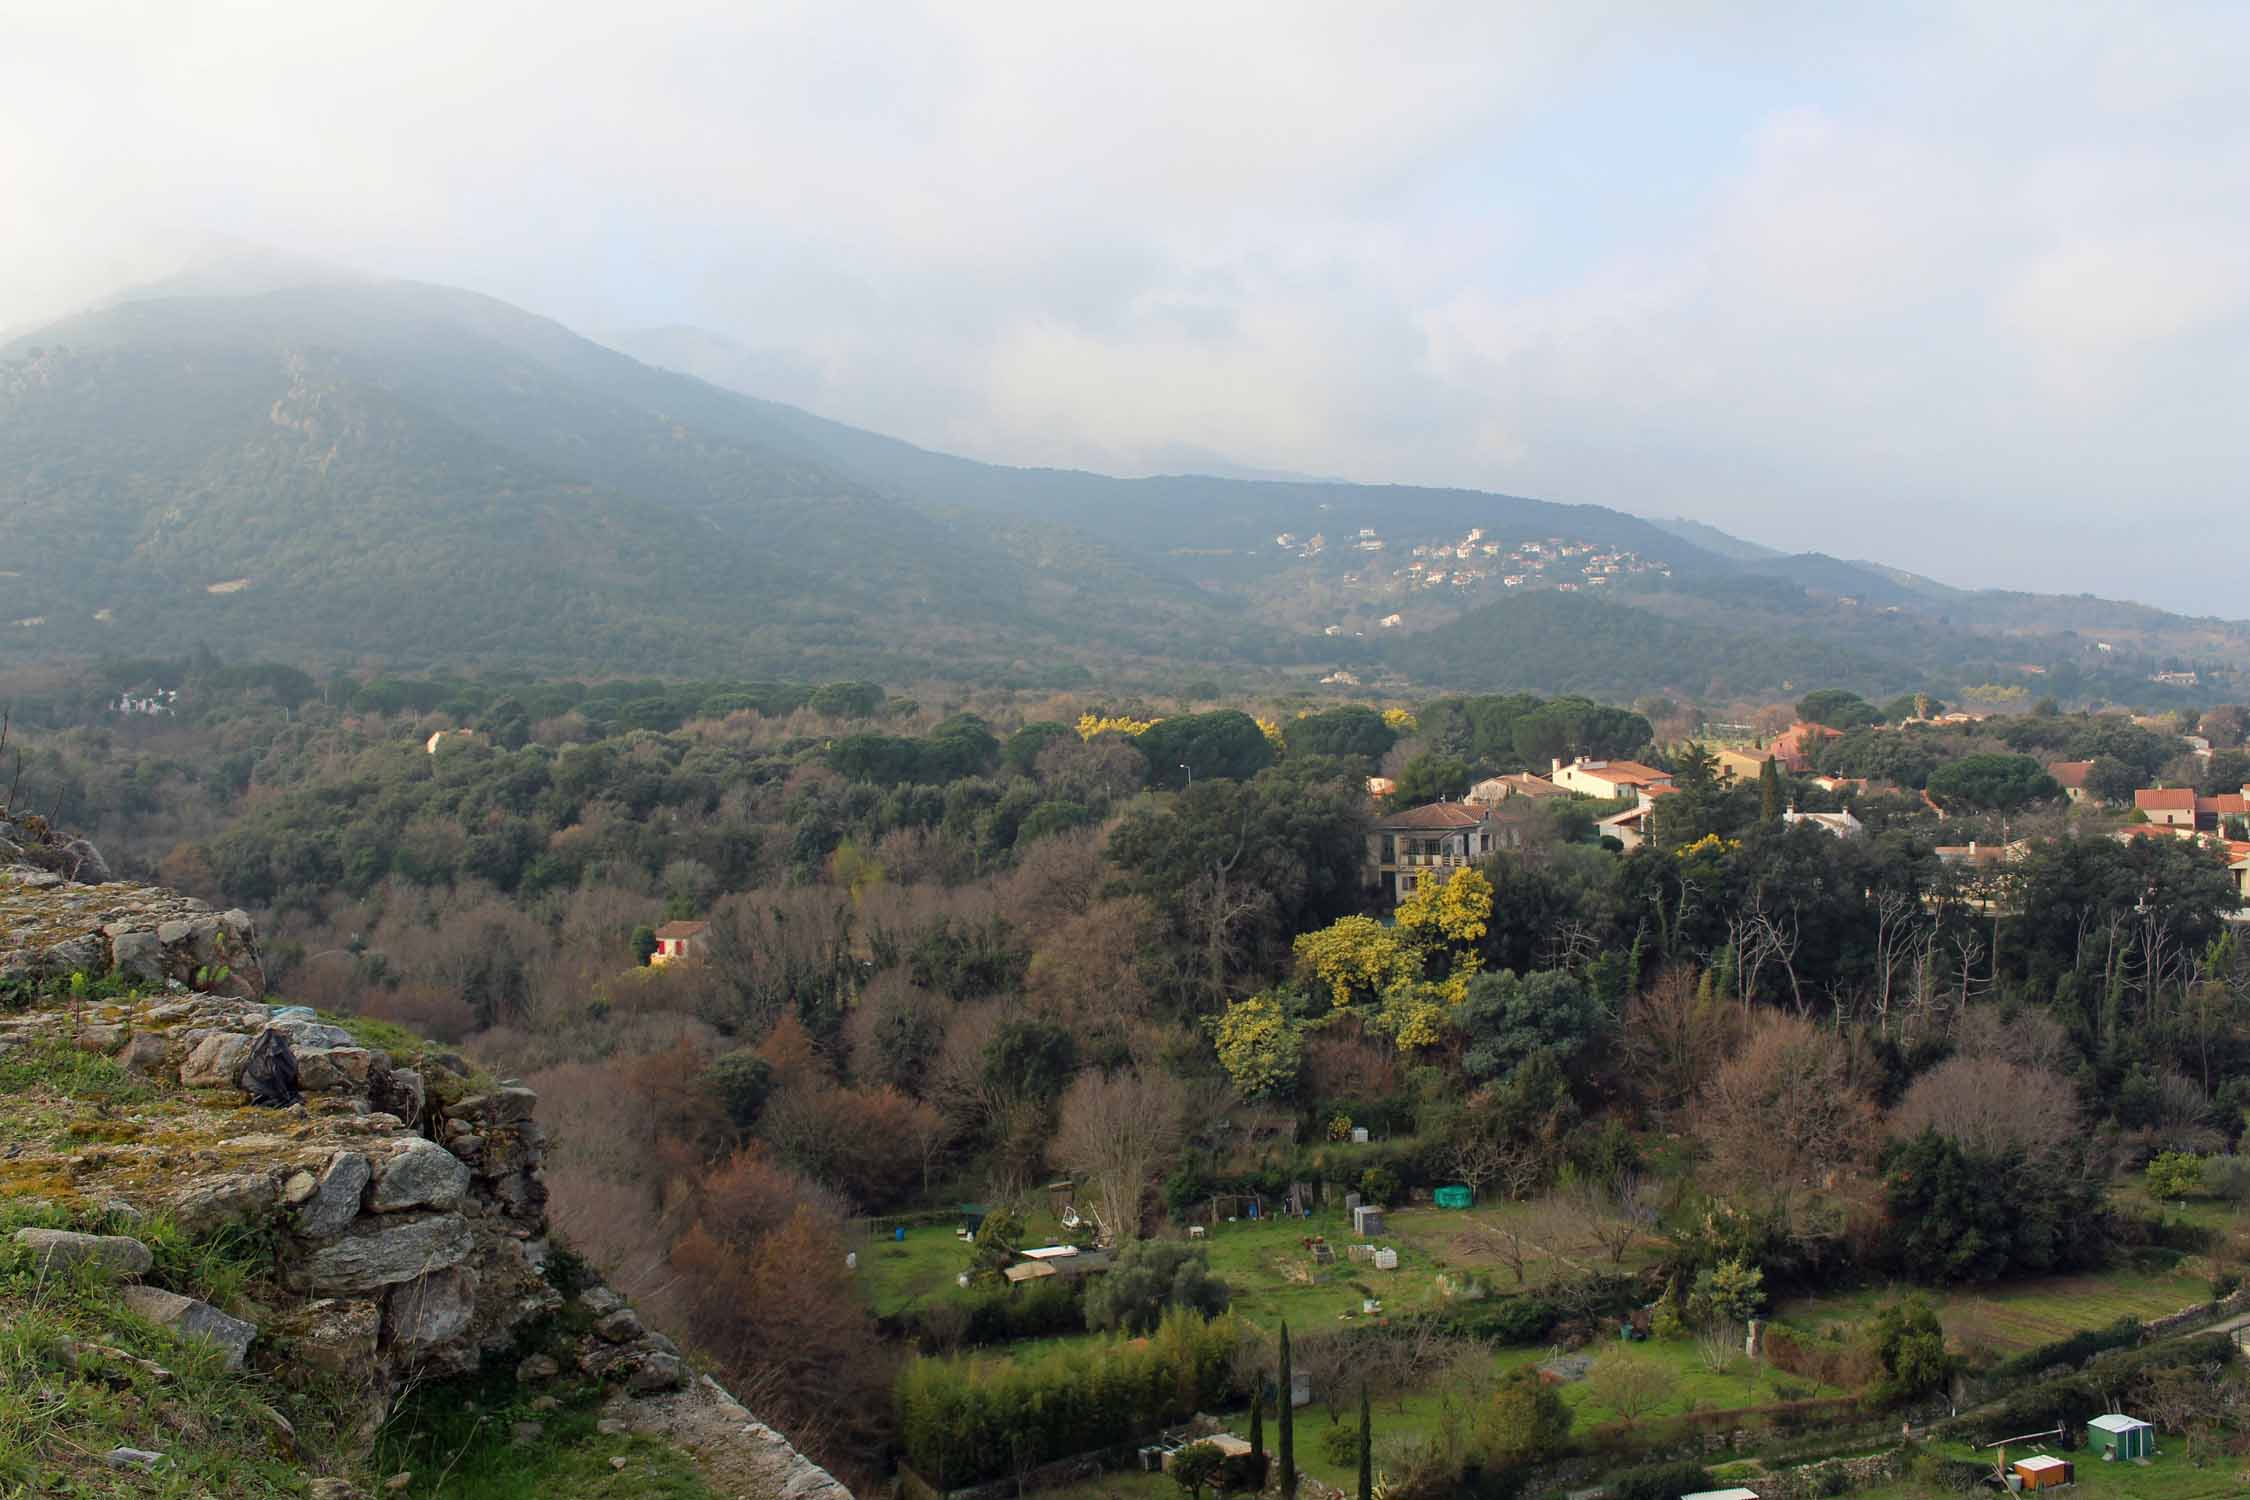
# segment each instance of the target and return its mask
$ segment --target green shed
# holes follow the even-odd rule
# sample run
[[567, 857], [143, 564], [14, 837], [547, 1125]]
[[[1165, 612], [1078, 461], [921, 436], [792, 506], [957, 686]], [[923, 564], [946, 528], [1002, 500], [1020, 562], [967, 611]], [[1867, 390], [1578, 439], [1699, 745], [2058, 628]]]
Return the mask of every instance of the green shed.
[[1449, 1209], [1468, 1209], [1472, 1205], [1473, 1191], [1466, 1185], [1456, 1184], [1437, 1187], [1432, 1196], [1437, 1207]]
[[2096, 1417], [2088, 1422], [2090, 1446], [2107, 1460], [2146, 1459], [2154, 1454], [2154, 1430], [2150, 1423], [2121, 1414], [2112, 1413]]

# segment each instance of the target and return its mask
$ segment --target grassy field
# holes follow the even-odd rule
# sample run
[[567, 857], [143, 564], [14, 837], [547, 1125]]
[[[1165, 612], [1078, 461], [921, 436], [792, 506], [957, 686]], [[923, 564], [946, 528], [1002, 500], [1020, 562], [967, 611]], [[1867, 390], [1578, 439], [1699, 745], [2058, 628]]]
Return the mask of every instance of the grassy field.
[[[1385, 1234], [1365, 1243], [1354, 1238], [1346, 1215], [1324, 1211], [1304, 1220], [1246, 1220], [1209, 1226], [1206, 1241], [1213, 1271], [1230, 1283], [1234, 1309], [1263, 1328], [1275, 1328], [1283, 1319], [1302, 1326], [1357, 1319], [1364, 1296], [1380, 1298], [1386, 1313], [1414, 1311], [1441, 1302], [1437, 1273], [1477, 1273], [1498, 1293], [1516, 1290], [1514, 1273], [1494, 1250], [1489, 1231], [1506, 1223], [1528, 1226], [1533, 1210], [1522, 1204], [1501, 1203], [1464, 1212], [1419, 1206], [1389, 1214]], [[903, 1241], [880, 1238], [858, 1242], [862, 1282], [869, 1304], [878, 1315], [892, 1315], [934, 1299], [966, 1297], [954, 1278], [967, 1267], [971, 1251], [949, 1222], [908, 1228]], [[1524, 1287], [1534, 1288], [1578, 1268], [1606, 1262], [1599, 1254], [1542, 1245], [1527, 1256]], [[1390, 1247], [1399, 1253], [1398, 1269], [1378, 1272], [1370, 1262], [1349, 1260], [1347, 1246], [1360, 1243]], [[1062, 1237], [1060, 1224], [1043, 1211], [1027, 1216], [1028, 1243]], [[1335, 1265], [1317, 1265], [1305, 1240], [1324, 1236], [1336, 1255]], [[1627, 1255], [1627, 1267], [1644, 1263], [1654, 1246]]]
[[[1959, 1348], [1979, 1347], [2004, 1355], [2043, 1345], [2079, 1331], [2107, 1326], [2127, 1314], [2145, 1319], [2168, 1314], [2209, 1299], [2209, 1265], [2199, 1257], [2190, 1257], [2172, 1272], [2113, 1271], [1933, 1292], [1921, 1289], [1934, 1303], [1951, 1342]], [[1777, 1320], [1793, 1326], [1817, 1330], [1863, 1322], [1881, 1305], [1918, 1289], [1899, 1286], [1789, 1300], [1776, 1309]]]
[[[2162, 1451], [2146, 1463], [2103, 1463], [2097, 1455], [2082, 1451], [2056, 1454], [2074, 1462], [2076, 1485], [2055, 1492], [2072, 1500], [2218, 1500], [2250, 1493], [2250, 1461], [2230, 1457], [2200, 1446], [2193, 1460], [2188, 1459], [2183, 1444], [2176, 1439], [2164, 1442]], [[1892, 1484], [1854, 1492], [1858, 1500], [1927, 1500], [1929, 1485], [1910, 1478]], [[1974, 1453], [1964, 1445], [1943, 1445], [1937, 1450], [1954, 1457], [1990, 1462], [1992, 1455]], [[2028, 1456], [2028, 1448], [2014, 1456]]]

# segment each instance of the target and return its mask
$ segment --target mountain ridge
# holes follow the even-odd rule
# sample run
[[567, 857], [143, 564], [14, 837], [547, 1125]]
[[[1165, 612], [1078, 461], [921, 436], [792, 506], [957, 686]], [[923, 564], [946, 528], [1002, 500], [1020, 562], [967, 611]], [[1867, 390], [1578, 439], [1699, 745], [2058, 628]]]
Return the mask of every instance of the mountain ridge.
[[[210, 292], [211, 273], [67, 318], [0, 345], [0, 502], [21, 567], [0, 578], [0, 657], [145, 652], [183, 641], [334, 664], [837, 676], [981, 676], [1022, 683], [1154, 682], [1182, 672], [1391, 674], [1405, 683], [1512, 680], [1509, 657], [1561, 649], [1556, 624], [1734, 665], [1692, 685], [1661, 664], [1589, 672], [1622, 692], [1653, 686], [1737, 695], [1784, 692], [1808, 671], [1842, 671], [1864, 681], [1974, 679], [2011, 661], [2092, 668], [2114, 692], [2177, 660], [2230, 671], [2250, 663], [2250, 629], [2106, 601], [1953, 589], [1901, 570], [1814, 554], [1731, 557], [1698, 544], [1771, 553], [1699, 523], [1648, 521], [1617, 509], [1454, 488], [1006, 467], [950, 455], [637, 360], [504, 302], [459, 288], [359, 277], [293, 284]], [[1516, 567], [1529, 593], [1572, 589], [1588, 556], [1588, 595], [1568, 608], [1499, 596], [1500, 575]], [[2079, 626], [2121, 634], [2119, 661], [2093, 661]]]

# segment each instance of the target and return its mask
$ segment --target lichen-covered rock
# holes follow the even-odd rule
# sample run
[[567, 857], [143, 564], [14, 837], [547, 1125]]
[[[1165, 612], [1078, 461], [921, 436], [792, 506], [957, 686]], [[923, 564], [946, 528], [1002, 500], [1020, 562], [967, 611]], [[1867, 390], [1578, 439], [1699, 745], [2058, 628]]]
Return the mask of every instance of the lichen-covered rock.
[[260, 1332], [256, 1325], [230, 1316], [200, 1301], [157, 1288], [136, 1285], [121, 1289], [120, 1297], [130, 1311], [184, 1338], [201, 1339], [216, 1345], [222, 1354], [225, 1369], [240, 1369], [249, 1346]]
[[367, 1156], [357, 1151], [340, 1151], [332, 1157], [315, 1182], [311, 1194], [299, 1205], [294, 1221], [299, 1232], [310, 1239], [332, 1239], [342, 1234], [360, 1213], [363, 1193], [372, 1179], [372, 1167]]
[[376, 1109], [390, 1113], [410, 1127], [420, 1123], [426, 1107], [426, 1086], [420, 1071], [394, 1068], [376, 1075], [371, 1081], [370, 1100]]
[[686, 1380], [686, 1367], [678, 1357], [662, 1354], [648, 1354], [642, 1356], [633, 1372], [628, 1378], [628, 1388], [638, 1394], [650, 1394], [678, 1389]]
[[383, 1053], [351, 1046], [301, 1048], [295, 1052], [301, 1086], [306, 1093], [367, 1095], [376, 1069], [388, 1070], [388, 1059]]
[[525, 1220], [538, 1219], [542, 1214], [547, 1195], [544, 1186], [535, 1173], [517, 1172], [493, 1180], [491, 1187], [492, 1196], [510, 1216]]
[[354, 1039], [345, 1028], [309, 1019], [286, 1017], [276, 1019], [269, 1023], [274, 1029], [284, 1032], [301, 1058], [309, 1052], [356, 1046]]
[[630, 1307], [622, 1308], [599, 1319], [594, 1325], [594, 1332], [605, 1341], [618, 1344], [633, 1342], [642, 1336], [645, 1330], [638, 1316]]
[[380, 1214], [419, 1207], [452, 1209], [471, 1185], [469, 1168], [445, 1148], [418, 1136], [404, 1139], [378, 1171], [369, 1207]]
[[254, 1039], [246, 1034], [228, 1032], [209, 1036], [198, 1042], [181, 1068], [181, 1083], [187, 1087], [216, 1087], [237, 1088]]
[[125, 1236], [103, 1236], [42, 1228], [25, 1228], [15, 1232], [13, 1242], [30, 1253], [37, 1268], [44, 1272], [90, 1265], [105, 1275], [115, 1278], [144, 1275], [153, 1265], [153, 1254], [142, 1241]]
[[179, 1230], [191, 1236], [207, 1235], [227, 1228], [253, 1226], [269, 1218], [279, 1205], [279, 1188], [270, 1173], [253, 1171], [239, 1173], [194, 1184], [173, 1198], [169, 1209]]
[[362, 1298], [321, 1298], [300, 1305], [276, 1328], [277, 1342], [285, 1344], [292, 1358], [330, 1375], [365, 1376], [375, 1365], [381, 1328], [381, 1310], [375, 1301]]
[[128, 928], [118, 924], [112, 924], [120, 929], [109, 934], [112, 963], [117, 973], [129, 983], [143, 985], [161, 985], [165, 978], [163, 945], [153, 930]]
[[80, 1050], [107, 1056], [115, 1053], [125, 1044], [126, 1032], [122, 1026], [94, 1024], [81, 1027], [73, 1038], [74, 1043]]
[[360, 1222], [341, 1238], [312, 1250], [287, 1273], [291, 1284], [314, 1294], [331, 1295], [372, 1292], [462, 1263], [474, 1249], [467, 1222], [457, 1214], [428, 1214]]
[[147, 1032], [138, 1032], [128, 1038], [116, 1055], [119, 1063], [128, 1070], [143, 1075], [153, 1075], [163, 1070], [169, 1061], [170, 1049], [162, 1037]]
[[469, 1328], [477, 1308], [478, 1276], [467, 1267], [455, 1267], [421, 1276], [392, 1288], [385, 1297], [384, 1325], [392, 1345], [431, 1346], [451, 1341]]

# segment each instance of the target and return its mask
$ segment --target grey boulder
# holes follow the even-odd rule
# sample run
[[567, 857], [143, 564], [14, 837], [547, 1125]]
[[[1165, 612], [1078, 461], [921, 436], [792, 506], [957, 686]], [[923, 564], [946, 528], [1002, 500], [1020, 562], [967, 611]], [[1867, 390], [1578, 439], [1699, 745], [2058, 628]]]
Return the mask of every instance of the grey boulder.
[[37, 1267], [44, 1272], [90, 1264], [111, 1278], [139, 1276], [152, 1269], [153, 1253], [141, 1241], [125, 1236], [102, 1236], [42, 1228], [28, 1228], [15, 1231], [13, 1243], [30, 1251]]
[[124, 1288], [120, 1298], [130, 1310], [182, 1338], [205, 1340], [217, 1347], [223, 1356], [225, 1369], [240, 1370], [246, 1351], [259, 1332], [257, 1325], [226, 1315], [207, 1304], [166, 1290], [137, 1285]]

